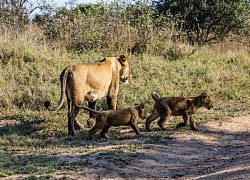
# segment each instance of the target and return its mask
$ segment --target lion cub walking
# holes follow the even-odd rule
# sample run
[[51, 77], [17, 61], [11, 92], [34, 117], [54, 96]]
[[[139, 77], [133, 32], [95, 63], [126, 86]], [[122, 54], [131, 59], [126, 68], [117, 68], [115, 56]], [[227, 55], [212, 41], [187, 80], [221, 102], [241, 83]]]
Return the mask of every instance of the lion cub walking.
[[94, 134], [101, 130], [102, 128], [101, 135], [101, 136], [105, 138], [109, 138], [110, 137], [106, 134], [110, 127], [113, 126], [123, 126], [121, 125], [127, 126], [131, 126], [133, 130], [134, 130], [136, 134], [140, 134], [140, 132], [138, 128], [138, 121], [139, 117], [143, 119], [147, 118], [146, 117], [146, 111], [142, 102], [140, 105], [135, 105], [135, 106], [123, 109], [116, 110], [98, 111], [82, 106], [77, 107], [82, 108], [96, 115], [96, 122], [94, 126], [89, 132], [89, 139], [92, 140], [94, 136]]
[[183, 123], [179, 123], [176, 128], [179, 128], [185, 126], [190, 125], [192, 130], [197, 130], [194, 120], [192, 116], [199, 108], [204, 107], [208, 109], [214, 108], [213, 107], [209, 94], [203, 93], [197, 96], [183, 97], [160, 97], [156, 92], [152, 92], [151, 95], [155, 102], [154, 106], [153, 111], [150, 116], [146, 119], [146, 129], [147, 131], [151, 131], [150, 126], [151, 123], [155, 120], [160, 117], [160, 119], [158, 122], [159, 127], [163, 130], [166, 130], [166, 124], [165, 124], [169, 117], [170, 116], [182, 116], [184, 121]]

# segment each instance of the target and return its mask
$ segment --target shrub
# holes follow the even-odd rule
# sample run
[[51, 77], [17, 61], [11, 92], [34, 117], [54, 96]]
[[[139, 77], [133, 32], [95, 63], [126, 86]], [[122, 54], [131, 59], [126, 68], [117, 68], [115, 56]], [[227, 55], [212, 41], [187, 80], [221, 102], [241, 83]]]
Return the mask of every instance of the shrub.
[[170, 17], [174, 21], [175, 29], [178, 31], [184, 32], [187, 36], [190, 42], [195, 43], [201, 44], [222, 39], [228, 35], [231, 32], [241, 29], [245, 26], [248, 15], [250, 5], [248, 1], [236, 0], [227, 0], [223, 1], [219, 0], [213, 0], [209, 1], [205, 0], [160, 0], [155, 2], [155, 6], [159, 14]]

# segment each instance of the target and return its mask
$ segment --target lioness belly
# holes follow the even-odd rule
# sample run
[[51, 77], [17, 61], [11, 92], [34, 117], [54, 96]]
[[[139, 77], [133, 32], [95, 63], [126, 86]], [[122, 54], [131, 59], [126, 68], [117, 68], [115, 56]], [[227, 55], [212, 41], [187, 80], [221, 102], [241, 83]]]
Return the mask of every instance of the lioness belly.
[[106, 96], [107, 96], [107, 93], [104, 91], [99, 91], [101, 92], [95, 91], [90, 91], [88, 92], [87, 92], [84, 98], [85, 100], [89, 102], [93, 102]]

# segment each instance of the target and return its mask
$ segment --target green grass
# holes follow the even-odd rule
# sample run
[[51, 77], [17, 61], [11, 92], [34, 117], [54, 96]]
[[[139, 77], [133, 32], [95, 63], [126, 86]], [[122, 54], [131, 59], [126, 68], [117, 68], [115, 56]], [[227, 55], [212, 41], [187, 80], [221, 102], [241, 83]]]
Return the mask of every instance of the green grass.
[[14, 155], [10, 153], [4, 151], [0, 151], [1, 156], [0, 157], [0, 175], [3, 177], [15, 174], [32, 174], [37, 173], [42, 171], [43, 172], [47, 174], [53, 172], [57, 169], [61, 169], [63, 162], [56, 157], [51, 157], [44, 155], [34, 155], [30, 154], [22, 155]]
[[[66, 105], [62, 110], [55, 112], [46, 111], [43, 106], [44, 100], [50, 100], [54, 106], [58, 103], [60, 95], [60, 89], [59, 76], [62, 70], [68, 65], [82, 62], [93, 63], [104, 58], [107, 54], [97, 53], [79, 54], [67, 52], [63, 49], [52, 49], [47, 43], [32, 39], [33, 33], [29, 36], [24, 34], [14, 41], [7, 38], [0, 38], [0, 124], [5, 123], [0, 128], [0, 178], [16, 174], [29, 174], [28, 179], [35, 179], [37, 175], [46, 178], [50, 178], [50, 174], [58, 170], [68, 171], [73, 170], [78, 171], [84, 164], [92, 166], [86, 161], [77, 161], [71, 165], [55, 156], [62, 153], [89, 153], [114, 156], [121, 155], [124, 150], [130, 151], [134, 157], [136, 150], [144, 148], [149, 144], [166, 143], [174, 132], [165, 132], [159, 131], [151, 133], [147, 133], [141, 137], [136, 136], [132, 130], [129, 135], [118, 132], [128, 127], [111, 128], [110, 133], [112, 140], [105, 140], [96, 135], [96, 141], [88, 141], [88, 129], [78, 132], [75, 137], [68, 137], [67, 132], [67, 110]], [[150, 93], [155, 90], [162, 96], [183, 96], [196, 95], [205, 91], [210, 94], [214, 103], [214, 110], [201, 110], [194, 116], [198, 126], [207, 121], [221, 120], [225, 115], [233, 117], [249, 111], [250, 105], [250, 59], [247, 51], [239, 51], [221, 52], [210, 47], [194, 47], [186, 46], [197, 50], [192, 54], [174, 55], [175, 51], [171, 50], [173, 58], [168, 56], [129, 55], [132, 77], [129, 84], [121, 84], [118, 96], [118, 108], [129, 107], [135, 103], [145, 102], [148, 115], [151, 111], [153, 103]], [[78, 116], [79, 121], [86, 127], [86, 116], [81, 112]], [[181, 118], [173, 118], [170, 122], [170, 128], [174, 128]], [[98, 108], [107, 109], [105, 99], [98, 101]], [[139, 120], [140, 127], [144, 128], [145, 120]], [[24, 156], [16, 156], [20, 152], [30, 152]], [[153, 122], [152, 127], [157, 130], [157, 124]], [[112, 146], [107, 150], [101, 150], [106, 146]], [[175, 53], [182, 53], [179, 48]], [[143, 142], [138, 144], [137, 140]]]

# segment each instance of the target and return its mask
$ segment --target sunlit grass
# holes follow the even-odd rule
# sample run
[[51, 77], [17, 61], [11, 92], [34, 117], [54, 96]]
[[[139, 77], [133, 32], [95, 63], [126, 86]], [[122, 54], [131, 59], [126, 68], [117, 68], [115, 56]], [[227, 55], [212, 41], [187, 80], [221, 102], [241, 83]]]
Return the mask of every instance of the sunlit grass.
[[[83, 162], [77, 162], [71, 166], [56, 157], [50, 158], [42, 155], [57, 155], [63, 153], [90, 153], [115, 156], [124, 150], [132, 152], [145, 148], [147, 144], [166, 143], [174, 132], [159, 131], [157, 124], [153, 122], [152, 127], [156, 132], [148, 133], [144, 132], [145, 120], [139, 120], [139, 125], [143, 135], [138, 137], [130, 127], [119, 127], [110, 129], [111, 140], [102, 139], [97, 132], [96, 140], [91, 143], [88, 139], [88, 129], [86, 123], [87, 116], [82, 110], [78, 116], [78, 120], [87, 128], [79, 132], [73, 137], [67, 136], [67, 110], [66, 106], [61, 110], [54, 112], [47, 111], [43, 106], [44, 100], [50, 100], [53, 105], [57, 105], [60, 95], [60, 86], [59, 77], [62, 70], [69, 64], [82, 63], [95, 63], [107, 55], [99, 53], [90, 53], [82, 54], [70, 53], [63, 49], [53, 49], [45, 42], [23, 36], [13, 41], [0, 38], [0, 84], [1, 88], [0, 95], [0, 148], [1, 154], [0, 177], [21, 173], [28, 171], [32, 180], [33, 174], [49, 174], [63, 167], [69, 170], [79, 170]], [[185, 96], [196, 95], [205, 91], [211, 95], [215, 108], [211, 110], [200, 110], [194, 116], [198, 126], [208, 121], [220, 120], [225, 116], [237, 116], [245, 112], [249, 112], [250, 104], [250, 60], [249, 55], [245, 50], [239, 51], [221, 52], [210, 47], [180, 47], [173, 45], [171, 52], [174, 58], [169, 55], [162, 56], [142, 55], [128, 55], [131, 67], [132, 76], [129, 84], [121, 84], [118, 96], [118, 108], [127, 107], [144, 101], [148, 114], [152, 111], [153, 101], [150, 95], [152, 91], [156, 91], [162, 96]], [[8, 152], [23, 152], [30, 152], [32, 156], [26, 156], [22, 158], [17, 157], [17, 163], [11, 161], [16, 157]], [[183, 119], [177, 117], [170, 119], [169, 124], [170, 131]], [[106, 100], [104, 99], [99, 101], [97, 105], [98, 109], [107, 109]], [[23, 165], [20, 161], [27, 162], [31, 161], [31, 165]], [[121, 133], [119, 131], [128, 129], [130, 133]], [[42, 162], [36, 162], [33, 157], [39, 158]], [[43, 170], [37, 167], [46, 166]], [[172, 53], [181, 53], [179, 56]], [[103, 147], [108, 147], [104, 152]], [[8, 164], [10, 168], [4, 168]], [[48, 162], [42, 164], [43, 160]], [[195, 49], [193, 53], [189, 52]]]

